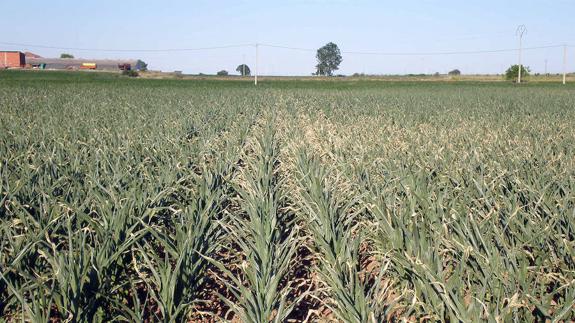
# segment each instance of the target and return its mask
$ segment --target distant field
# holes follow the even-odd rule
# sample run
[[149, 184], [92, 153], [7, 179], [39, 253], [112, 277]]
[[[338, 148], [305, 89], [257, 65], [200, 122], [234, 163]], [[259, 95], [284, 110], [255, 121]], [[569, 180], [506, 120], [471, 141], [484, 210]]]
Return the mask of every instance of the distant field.
[[255, 88], [250, 81], [130, 79], [107, 73], [0, 71], [0, 316], [9, 321], [204, 321], [233, 320], [237, 322], [298, 321], [382, 322], [387, 320], [428, 321], [574, 321], [575, 313], [575, 85], [532, 82], [520, 86], [501, 82], [432, 82], [365, 80], [304, 82], [297, 79], [268, 79]]
[[[374, 75], [327, 77], [305, 76], [258, 76], [261, 81], [276, 81], [281, 80], [298, 81], [318, 81], [322, 82], [355, 81], [387, 81], [396, 82], [400, 81], [453, 82], [508, 82], [503, 75], [462, 75], [458, 76], [440, 75]], [[253, 79], [253, 76], [248, 77], [244, 77], [237, 75], [222, 76], [210, 75], [200, 75], [180, 74], [165, 72], [149, 71], [141, 74], [141, 78], [154, 79], [177, 79], [200, 80], [218, 79], [219, 80], [244, 80]], [[556, 74], [551, 74], [547, 75], [532, 75], [523, 80], [527, 82], [537, 83], [546, 82], [562, 83], [562, 75]], [[575, 74], [567, 74], [566, 78], [567, 82], [575, 82]]]
[[[358, 82], [360, 83], [368, 81], [373, 82], [428, 82], [451, 83], [469, 82], [496, 83], [513, 83], [508, 81], [501, 75], [492, 75], [463, 75], [459, 76], [439, 75], [370, 75], [338, 77], [294, 76], [259, 76], [260, 82], [273, 81], [274, 85], [277, 85], [278, 81], [293, 82], [297, 81], [318, 82], [323, 84], [337, 82], [351, 83]], [[23, 73], [34, 73], [34, 79], [41, 78], [47, 78], [51, 79], [64, 77], [67, 78], [84, 79], [94, 77], [112, 78], [120, 76], [118, 72], [104, 71], [100, 70], [94, 71], [66, 71], [44, 70], [27, 70], [23, 71], [5, 71], [8, 73], [12, 72], [13, 77], [20, 77], [29, 78], [30, 74]], [[222, 76], [212, 75], [202, 75], [178, 74], [171, 72], [148, 71], [146, 72], [140, 72], [140, 79], [173, 80], [189, 80], [200, 81], [204, 80], [233, 81], [253, 81], [254, 76], [248, 76], [244, 77], [237, 75]], [[532, 75], [523, 80], [526, 83], [562, 83], [562, 75], [558, 74], [550, 74], [548, 75]], [[570, 83], [575, 83], [575, 74], [571, 73], [566, 75], [566, 81]], [[92, 76], [86, 76], [92, 74]]]

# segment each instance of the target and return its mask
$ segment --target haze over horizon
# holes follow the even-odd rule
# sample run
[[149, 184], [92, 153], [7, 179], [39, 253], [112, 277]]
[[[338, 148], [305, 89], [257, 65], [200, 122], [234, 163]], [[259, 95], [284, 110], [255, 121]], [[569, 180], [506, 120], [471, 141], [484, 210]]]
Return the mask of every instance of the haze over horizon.
[[[240, 0], [208, 1], [171, 1], [164, 3], [145, 1], [122, 1], [121, 5], [114, 1], [54, 1], [49, 5], [37, 0], [26, 1], [26, 11], [18, 2], [6, 2], [2, 6], [0, 49], [30, 51], [46, 57], [56, 57], [65, 52], [84, 58], [132, 58], [145, 60], [152, 70], [175, 71], [212, 74], [223, 69], [235, 74], [235, 68], [244, 61], [254, 70], [256, 52], [252, 46], [198, 51], [151, 52], [115, 52], [116, 49], [165, 49], [198, 48], [260, 43], [311, 49], [316, 49], [331, 41], [337, 44], [344, 53], [350, 51], [409, 53], [510, 49], [519, 47], [515, 31], [518, 25], [525, 24], [528, 30], [524, 37], [524, 47], [569, 44], [568, 71], [575, 71], [575, 32], [572, 24], [575, 2], [563, 0], [547, 1], [534, 0], [530, 1], [434, 1], [312, 0], [258, 1]], [[382, 56], [345, 53], [338, 74], [368, 73], [373, 74], [445, 73], [458, 67], [464, 74], [485, 74], [502, 73], [508, 66], [517, 62], [517, 52], [494, 53], [443, 55], [410, 55]], [[314, 70], [316, 52], [266, 47], [260, 47], [260, 73], [264, 75], [310, 75]], [[546, 59], [549, 73], [562, 72], [563, 49], [559, 47], [524, 51], [524, 64], [535, 72], [544, 73]], [[14, 43], [57, 47], [102, 49], [107, 51], [54, 49], [30, 46], [8, 45], [4, 43]]]

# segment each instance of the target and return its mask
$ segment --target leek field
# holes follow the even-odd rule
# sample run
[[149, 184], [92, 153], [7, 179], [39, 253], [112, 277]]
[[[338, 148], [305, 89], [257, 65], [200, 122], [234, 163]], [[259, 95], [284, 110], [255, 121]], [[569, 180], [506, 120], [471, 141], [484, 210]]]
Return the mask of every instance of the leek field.
[[244, 80], [158, 80], [130, 79], [104, 73], [5, 71], [0, 73], [0, 316], [8, 322], [103, 322], [114, 321], [137, 322], [382, 322], [386, 321], [505, 322], [565, 322], [575, 320], [575, 85], [532, 83], [517, 85], [500, 82], [392, 82], [377, 80], [265, 80], [257, 87]]

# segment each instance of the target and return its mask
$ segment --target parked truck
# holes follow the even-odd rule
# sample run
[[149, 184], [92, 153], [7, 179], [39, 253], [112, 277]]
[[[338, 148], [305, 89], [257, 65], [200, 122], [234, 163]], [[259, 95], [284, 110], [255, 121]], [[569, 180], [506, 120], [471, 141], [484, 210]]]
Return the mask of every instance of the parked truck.
[[130, 71], [131, 69], [131, 64], [129, 63], [121, 63], [123, 64], [118, 64], [118, 68], [122, 71]]

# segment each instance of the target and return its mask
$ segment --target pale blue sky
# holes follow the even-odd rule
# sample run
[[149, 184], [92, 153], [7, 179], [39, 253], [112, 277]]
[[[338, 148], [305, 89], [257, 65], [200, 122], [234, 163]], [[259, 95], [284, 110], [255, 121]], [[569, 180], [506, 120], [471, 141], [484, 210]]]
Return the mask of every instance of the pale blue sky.
[[[423, 52], [483, 50], [517, 47], [516, 26], [524, 23], [529, 29], [523, 40], [526, 47], [567, 43], [575, 45], [575, 0], [485, 0], [481, 1], [447, 0], [394, 1], [354, 0], [293, 0], [259, 1], [254, 0], [138, 1], [69, 1], [59, 0], [47, 1], [29, 0], [25, 2], [3, 0], [0, 4], [0, 42], [8, 42], [63, 47], [110, 49], [128, 48], [143, 49], [187, 48], [242, 44], [260, 42], [294, 47], [317, 48], [330, 41], [337, 43], [343, 51]], [[516, 53], [507, 53], [440, 56], [368, 56], [345, 54], [340, 72], [347, 75], [356, 72], [390, 74], [446, 72], [456, 67], [467, 73], [497, 73], [516, 61]], [[231, 71], [244, 60], [253, 68], [255, 57], [252, 47], [193, 52], [158, 53], [140, 52], [110, 52], [65, 50], [80, 58], [141, 58], [149, 63], [150, 68], [167, 71], [182, 70], [188, 73], [214, 73], [222, 68]], [[260, 56], [262, 74], [287, 75], [307, 75], [314, 71], [315, 53], [261, 47]], [[543, 72], [547, 58], [549, 72], [560, 72], [562, 67], [562, 48], [526, 51], [524, 61], [536, 72]], [[0, 43], [0, 49], [29, 50], [47, 57], [56, 56], [64, 50], [5, 45]], [[575, 70], [575, 46], [569, 48], [569, 70]]]

